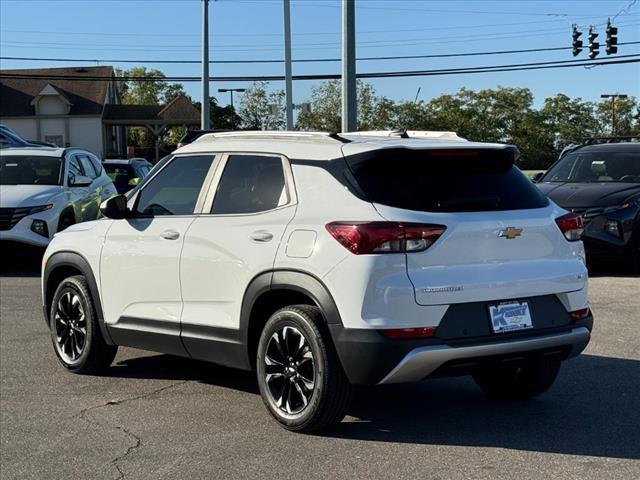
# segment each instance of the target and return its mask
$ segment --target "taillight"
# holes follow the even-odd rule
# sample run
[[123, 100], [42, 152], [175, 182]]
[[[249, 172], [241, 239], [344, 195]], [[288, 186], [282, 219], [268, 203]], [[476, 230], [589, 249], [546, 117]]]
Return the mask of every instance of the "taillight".
[[590, 313], [589, 307], [569, 312], [572, 321], [575, 322], [583, 319], [587, 317]]
[[574, 213], [568, 213], [555, 219], [556, 223], [568, 241], [579, 241], [584, 229], [583, 219], [581, 215]]
[[433, 337], [436, 331], [436, 327], [421, 327], [417, 328], [410, 328], [390, 329], [386, 329], [378, 330], [382, 335], [390, 339], [403, 339], [428, 338]]
[[390, 222], [333, 222], [326, 225], [327, 231], [342, 245], [356, 255], [365, 254], [392, 253], [404, 253], [424, 251], [432, 245], [445, 231], [446, 227], [441, 225]]

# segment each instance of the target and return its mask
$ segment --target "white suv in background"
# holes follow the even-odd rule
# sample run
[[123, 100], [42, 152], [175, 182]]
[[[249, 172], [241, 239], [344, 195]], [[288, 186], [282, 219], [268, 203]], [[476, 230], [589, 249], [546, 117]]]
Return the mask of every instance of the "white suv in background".
[[108, 200], [101, 208], [107, 219], [74, 226], [55, 238], [45, 253], [42, 290], [45, 316], [59, 361], [69, 370], [79, 373], [99, 372], [111, 364], [118, 344], [199, 359], [243, 369], [255, 369], [263, 401], [272, 416], [288, 430], [311, 431], [339, 422], [347, 411], [352, 386], [419, 381], [432, 376], [470, 374], [491, 397], [524, 399], [542, 393], [554, 383], [562, 360], [578, 355], [588, 343], [593, 320], [589, 310], [580, 217], [555, 206], [513, 165], [518, 152], [513, 146], [467, 142], [453, 135], [434, 135], [426, 132], [350, 134], [286, 132], [232, 132], [207, 134], [163, 160], [135, 190]]
[[62, 148], [36, 147], [34, 148], [9, 148], [0, 150], [0, 240], [11, 241], [43, 247], [47, 245], [54, 234], [75, 223], [97, 219], [100, 203], [117, 193], [113, 184], [96, 156], [86, 150], [75, 148]]

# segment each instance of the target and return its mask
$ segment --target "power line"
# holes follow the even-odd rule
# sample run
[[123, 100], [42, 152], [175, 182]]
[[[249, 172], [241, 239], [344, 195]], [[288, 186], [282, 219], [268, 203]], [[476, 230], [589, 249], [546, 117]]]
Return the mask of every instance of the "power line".
[[[386, 56], [358, 57], [358, 61], [402, 60], [413, 59], [446, 58], [480, 56], [487, 56], [554, 51], [572, 50], [568, 47], [554, 47], [508, 50], [473, 52], [468, 52], [437, 54], [420, 55]], [[0, 60], [29, 61], [66, 62], [109, 63], [163, 64], [200, 64], [201, 60], [165, 60], [117, 59], [63, 58], [31, 57], [0, 56]], [[265, 64], [284, 63], [283, 59], [251, 59], [247, 60], [211, 60], [209, 64]], [[341, 58], [317, 58], [297, 59], [291, 60], [295, 63], [319, 63], [340, 62]], [[640, 44], [640, 41], [620, 42], [618, 45], [633, 45]]]
[[[392, 33], [417, 32], [423, 32], [449, 30], [465, 30], [483, 28], [502, 28], [508, 26], [517, 26], [547, 23], [567, 22], [565, 18], [553, 18], [555, 19], [540, 20], [525, 22], [515, 22], [487, 24], [447, 26], [412, 29], [390, 30], [358, 30], [358, 36], [365, 34]], [[3, 33], [13, 33], [43, 35], [92, 36], [127, 37], [158, 37], [167, 38], [167, 33], [157, 33], [135, 32], [130, 33], [94, 32], [60, 31], [22, 30], [3, 29]], [[229, 37], [278, 37], [282, 36], [282, 32], [263, 32], [259, 33], [217, 33], [210, 38]], [[340, 31], [335, 31], [329, 32], [325, 31], [323, 32], [303, 32], [293, 33], [292, 36], [311, 36], [332, 35], [336, 36], [340, 35]], [[570, 17], [574, 20], [600, 19], [604, 16], [584, 15], [577, 15]], [[171, 33], [171, 37], [185, 37], [200, 38], [199, 34]]]
[[[400, 71], [392, 72], [370, 72], [360, 73], [355, 76], [362, 79], [444, 75], [479, 73], [489, 73], [575, 67], [587, 67], [637, 63], [640, 63], [640, 54], [619, 56], [615, 59], [587, 60], [568, 60], [564, 61], [501, 65], [447, 69]], [[124, 77], [88, 76], [54, 75], [7, 73], [0, 71], [0, 79], [33, 79], [56, 80], [87, 81], [142, 81], [155, 82], [159, 81], [174, 82], [200, 82], [202, 77], [196, 76], [139, 77], [126, 76]], [[229, 76], [211, 77], [211, 81], [227, 82], [278, 81], [284, 80], [284, 75], [271, 75], [267, 76]], [[312, 75], [294, 75], [293, 80], [330, 80], [342, 78], [340, 74], [316, 74]]]
[[[389, 12], [389, 10], [397, 11], [420, 12], [438, 13], [461, 14], [485, 14], [494, 15], [499, 14], [504, 15], [550, 17], [561, 18], [565, 19], [574, 17], [574, 15], [566, 13], [550, 12], [536, 12], [508, 11], [460, 10], [421, 8], [411, 8], [395, 5], [391, 9], [388, 7], [381, 7], [366, 5], [358, 5], [358, 10], [381, 10]], [[306, 1], [296, 3], [296, 7], [339, 8], [340, 4], [321, 4], [315, 3], [305, 0]], [[234, 3], [265, 4], [277, 4], [277, 1], [259, 0], [234, 0]], [[221, 3], [229, 3], [230, 0], [221, 0]], [[605, 17], [612, 16], [609, 14], [601, 14]]]
[[[566, 28], [546, 28], [548, 29], [527, 30], [481, 34], [457, 35], [449, 36], [412, 38], [396, 40], [376, 40], [362, 41], [358, 43], [359, 48], [380, 48], [404, 46], [416, 46], [443, 43], [456, 43], [474, 41], [484, 41], [543, 36], [553, 33], [565, 32]], [[138, 44], [133, 47], [127, 44], [118, 43], [91, 44], [84, 42], [80, 48], [77, 42], [38, 42], [6, 40], [2, 43], [6, 46], [21, 48], [36, 47], [50, 49], [95, 50], [152, 51], [178, 52], [199, 51], [201, 45], [197, 44], [170, 45], [162, 44]], [[216, 46], [216, 51], [227, 51], [232, 52], [281, 50], [282, 43], [262, 43], [258, 44], [225, 44]], [[309, 43], [297, 43], [296, 50], [326, 49], [340, 46], [340, 42], [311, 42]], [[618, 26], [637, 26], [639, 22], [619, 23]], [[595, 26], [605, 26], [604, 22]], [[277, 48], [264, 48], [266, 47], [279, 47]]]

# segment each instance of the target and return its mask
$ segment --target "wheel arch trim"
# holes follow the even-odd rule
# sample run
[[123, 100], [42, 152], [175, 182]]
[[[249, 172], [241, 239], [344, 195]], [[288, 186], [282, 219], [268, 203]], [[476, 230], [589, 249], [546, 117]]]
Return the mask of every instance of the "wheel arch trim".
[[42, 273], [43, 311], [45, 321], [48, 328], [50, 324], [49, 313], [49, 304], [51, 299], [48, 294], [49, 290], [48, 282], [50, 277], [53, 272], [62, 267], [71, 267], [79, 271], [86, 279], [92, 298], [101, 332], [106, 343], [110, 345], [114, 344], [109, 334], [104, 321], [104, 317], [100, 295], [96, 280], [90, 265], [86, 258], [77, 252], [67, 251], [58, 251], [51, 255], [48, 259]]
[[245, 290], [241, 306], [239, 329], [240, 327], [241, 342], [245, 345], [248, 365], [251, 365], [250, 352], [250, 341], [249, 337], [251, 318], [254, 308], [261, 297], [269, 292], [288, 290], [303, 294], [310, 298], [320, 310], [327, 324], [334, 325], [342, 325], [342, 321], [336, 304], [328, 289], [319, 278], [307, 272], [288, 269], [277, 269], [260, 273], [251, 280]]

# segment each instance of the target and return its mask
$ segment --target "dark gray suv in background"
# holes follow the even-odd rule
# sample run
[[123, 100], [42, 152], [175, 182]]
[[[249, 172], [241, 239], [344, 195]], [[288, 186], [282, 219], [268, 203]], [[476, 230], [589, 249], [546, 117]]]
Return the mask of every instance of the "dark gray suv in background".
[[631, 263], [636, 271], [640, 270], [640, 142], [622, 142], [620, 143], [590, 144], [576, 146], [566, 150], [558, 161], [543, 175], [537, 179], [538, 187], [555, 202], [563, 208], [583, 215], [585, 229], [582, 236], [588, 259], [617, 257]]

